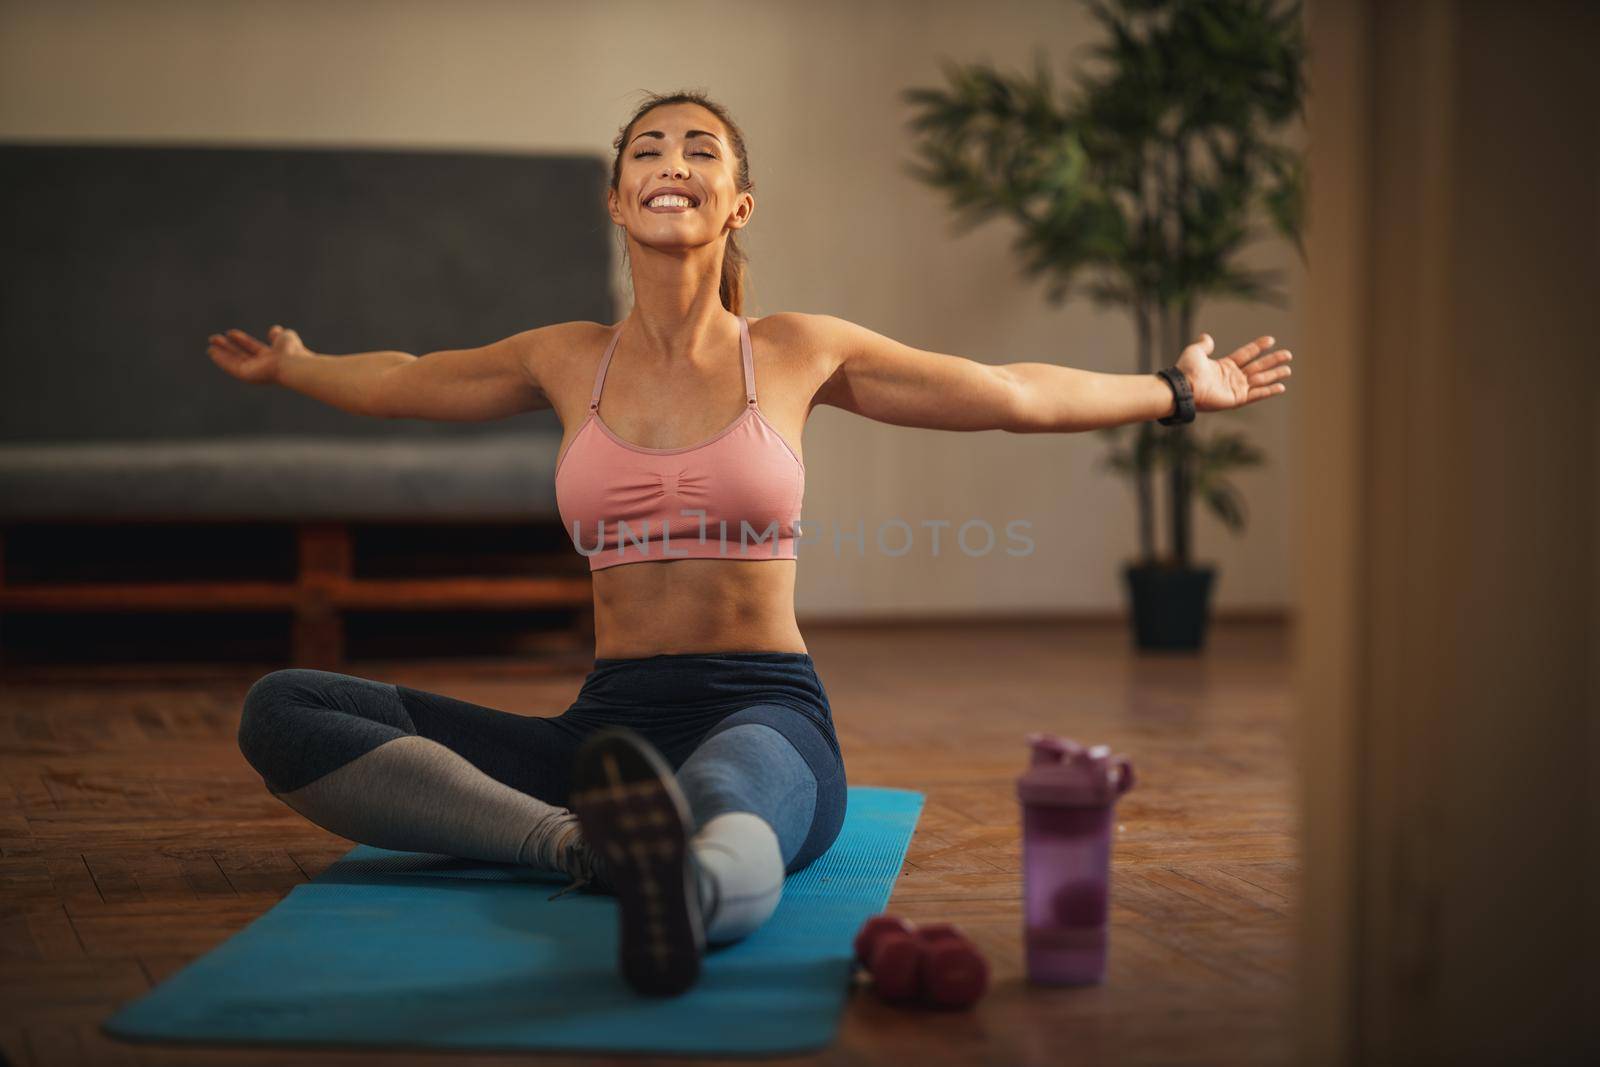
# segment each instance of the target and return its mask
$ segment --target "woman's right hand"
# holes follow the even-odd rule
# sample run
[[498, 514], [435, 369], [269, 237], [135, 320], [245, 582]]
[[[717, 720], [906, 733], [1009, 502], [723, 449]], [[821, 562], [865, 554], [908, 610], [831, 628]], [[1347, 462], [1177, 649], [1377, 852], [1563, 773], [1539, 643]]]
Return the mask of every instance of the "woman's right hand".
[[283, 366], [292, 356], [309, 354], [296, 331], [275, 325], [268, 330], [268, 343], [264, 344], [244, 331], [231, 329], [222, 334], [213, 334], [208, 339], [208, 355], [220, 367], [237, 378], [255, 384], [275, 384]]

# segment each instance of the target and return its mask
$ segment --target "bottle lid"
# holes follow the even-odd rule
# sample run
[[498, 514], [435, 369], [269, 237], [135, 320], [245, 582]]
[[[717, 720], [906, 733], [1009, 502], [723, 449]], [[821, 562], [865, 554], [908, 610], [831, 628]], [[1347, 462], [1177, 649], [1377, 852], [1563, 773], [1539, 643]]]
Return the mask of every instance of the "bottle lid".
[[1133, 769], [1126, 757], [1112, 755], [1110, 748], [1104, 745], [1086, 747], [1073, 740], [1046, 733], [1027, 734], [1026, 739], [1032, 750], [1029, 769], [1017, 779], [1017, 794], [1022, 803], [1080, 807], [1110, 806], [1133, 785]]

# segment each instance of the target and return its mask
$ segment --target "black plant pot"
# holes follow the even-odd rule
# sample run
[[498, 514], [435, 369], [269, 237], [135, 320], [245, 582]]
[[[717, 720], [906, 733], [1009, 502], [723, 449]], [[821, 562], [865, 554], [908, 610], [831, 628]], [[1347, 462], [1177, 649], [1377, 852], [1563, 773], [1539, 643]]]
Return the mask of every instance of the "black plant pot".
[[1130, 565], [1123, 567], [1129, 589], [1136, 646], [1146, 650], [1197, 650], [1203, 647], [1209, 614], [1209, 600], [1216, 568]]

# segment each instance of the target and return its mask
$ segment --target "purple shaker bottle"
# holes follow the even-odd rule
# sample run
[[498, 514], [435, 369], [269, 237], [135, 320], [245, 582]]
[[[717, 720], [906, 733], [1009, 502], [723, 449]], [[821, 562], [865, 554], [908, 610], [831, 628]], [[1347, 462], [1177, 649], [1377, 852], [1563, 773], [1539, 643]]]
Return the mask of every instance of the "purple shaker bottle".
[[1103, 983], [1106, 968], [1108, 888], [1114, 802], [1133, 784], [1133, 771], [1125, 757], [1113, 757], [1105, 745], [1086, 748], [1071, 740], [1042, 732], [1026, 735], [1032, 750], [1030, 768], [1017, 779], [1017, 793], [1023, 808], [1023, 845], [1026, 963], [1030, 982], [1079, 985]]

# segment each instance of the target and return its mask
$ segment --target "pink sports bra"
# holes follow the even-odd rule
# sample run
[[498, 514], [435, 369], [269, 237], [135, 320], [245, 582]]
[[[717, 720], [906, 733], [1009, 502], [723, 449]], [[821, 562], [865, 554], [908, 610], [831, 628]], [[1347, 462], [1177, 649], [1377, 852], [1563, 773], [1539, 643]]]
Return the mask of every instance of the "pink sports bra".
[[667, 449], [638, 446], [619, 438], [598, 415], [604, 377], [622, 331], [617, 327], [599, 365], [586, 418], [557, 464], [555, 479], [558, 510], [575, 547], [588, 557], [591, 571], [627, 563], [688, 558], [749, 559], [797, 559], [795, 538], [804, 489], [804, 463], [758, 409], [748, 321], [738, 316], [747, 407], [740, 417], [698, 445]]

